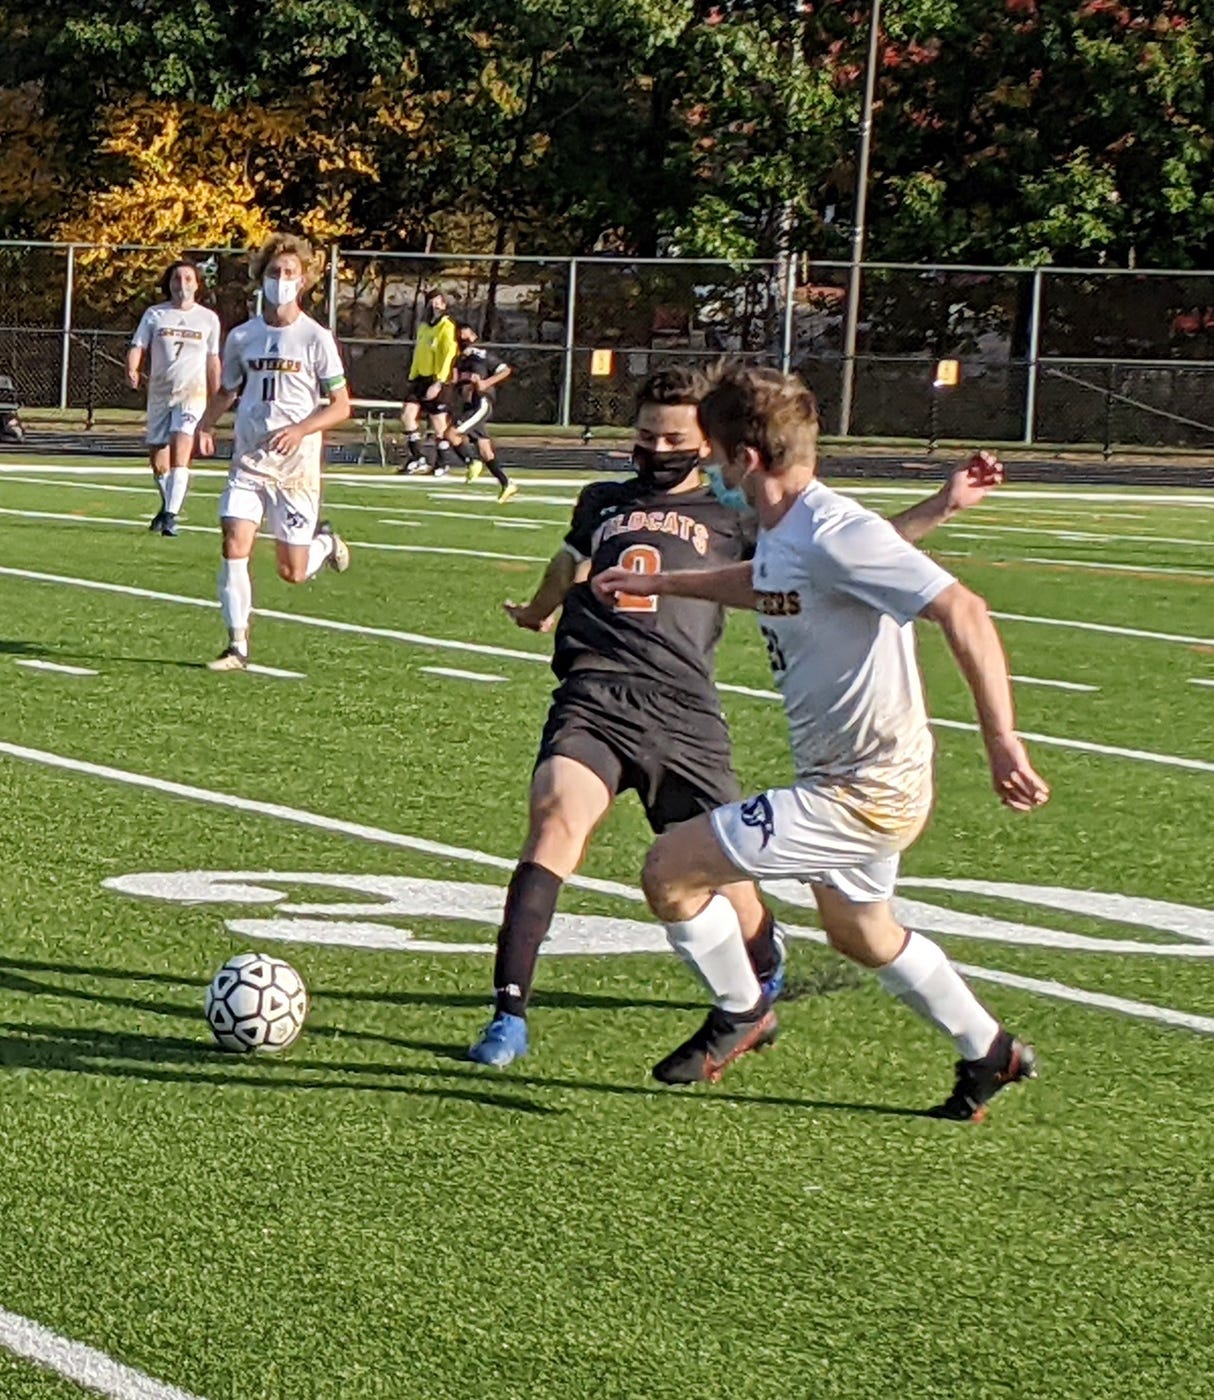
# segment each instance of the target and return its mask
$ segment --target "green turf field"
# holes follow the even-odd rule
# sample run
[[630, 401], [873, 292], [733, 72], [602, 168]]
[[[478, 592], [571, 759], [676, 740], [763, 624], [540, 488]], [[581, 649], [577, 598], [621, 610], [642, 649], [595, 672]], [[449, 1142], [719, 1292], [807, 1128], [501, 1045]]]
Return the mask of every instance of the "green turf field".
[[[335, 475], [328, 512], [354, 548], [351, 572], [292, 589], [276, 580], [269, 546], [255, 556], [254, 661], [294, 675], [213, 675], [200, 666], [224, 644], [215, 596], [217, 474], [197, 477], [180, 539], [147, 535], [154, 498], [142, 472], [73, 459], [71, 472], [0, 461], [0, 793], [4, 814], [0, 995], [0, 1400], [55, 1400], [88, 1392], [11, 1354], [31, 1322], [155, 1378], [159, 1391], [119, 1378], [101, 1393], [154, 1400], [727, 1400], [817, 1397], [1193, 1397], [1208, 1393], [1214, 1362], [1214, 996], [1214, 496], [1013, 486], [933, 537], [932, 550], [1002, 613], [1024, 728], [1054, 801], [1028, 818], [998, 807], [972, 729], [939, 729], [939, 810], [903, 867], [915, 919], [976, 973], [994, 1010], [1039, 1048], [1043, 1078], [1000, 1097], [985, 1125], [957, 1127], [917, 1115], [951, 1085], [951, 1047], [810, 938], [796, 943], [780, 1044], [702, 1091], [658, 1091], [647, 1070], [702, 1017], [700, 990], [668, 953], [576, 951], [660, 944], [635, 893], [648, 833], [632, 799], [621, 802], [562, 901], [564, 918], [541, 970], [529, 1058], [499, 1074], [460, 1059], [486, 1017], [496, 911], [524, 830], [524, 791], [550, 688], [546, 639], [513, 629], [500, 602], [527, 596], [568, 519], [575, 478], [546, 475], [498, 510], [491, 485]], [[229, 1057], [211, 1048], [200, 999], [214, 968], [247, 946], [290, 958], [314, 996], [306, 1035], [282, 1057]], [[719, 657], [725, 696], [743, 781], [762, 787], [789, 775], [785, 729], [752, 619], [736, 617]], [[937, 636], [920, 629], [933, 713], [969, 723], [968, 697]], [[891, 513], [915, 498], [883, 482], [863, 499]], [[781, 904], [790, 921], [813, 931], [809, 911]]]

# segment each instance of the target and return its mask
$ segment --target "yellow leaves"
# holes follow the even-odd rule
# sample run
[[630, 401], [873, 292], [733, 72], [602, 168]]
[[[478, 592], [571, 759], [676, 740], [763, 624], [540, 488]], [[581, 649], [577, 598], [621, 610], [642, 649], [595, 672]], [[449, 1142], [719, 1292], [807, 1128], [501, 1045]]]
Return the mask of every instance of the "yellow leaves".
[[257, 243], [283, 218], [283, 203], [300, 188], [313, 188], [311, 207], [291, 208], [288, 217], [313, 237], [324, 240], [356, 232], [350, 213], [354, 183], [379, 179], [375, 146], [322, 84], [311, 84], [298, 92], [290, 104], [252, 105], [221, 111], [203, 105], [134, 98], [105, 113], [108, 128], [101, 150], [125, 164], [125, 178], [94, 188], [56, 228], [57, 237], [76, 242], [161, 243], [198, 247]]

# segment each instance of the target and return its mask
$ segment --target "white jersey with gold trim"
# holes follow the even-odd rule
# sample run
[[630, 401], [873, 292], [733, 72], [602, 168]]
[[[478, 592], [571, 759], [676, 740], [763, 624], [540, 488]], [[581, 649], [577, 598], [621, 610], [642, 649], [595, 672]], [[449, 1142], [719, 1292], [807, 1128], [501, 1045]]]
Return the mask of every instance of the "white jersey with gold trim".
[[316, 410], [325, 394], [345, 384], [345, 373], [335, 339], [327, 329], [304, 313], [287, 326], [269, 325], [260, 315], [231, 330], [224, 348], [222, 384], [227, 391], [241, 390], [235, 416], [233, 461], [263, 445], [268, 436], [287, 425], [304, 420]]
[[888, 521], [820, 483], [814, 481], [775, 527], [760, 532], [753, 564], [760, 625], [787, 715], [798, 781], [826, 791], [874, 829], [892, 833], [919, 823], [931, 800], [932, 745], [911, 621], [955, 579], [898, 534]]
[[130, 343], [148, 354], [148, 393], [150, 402], [159, 406], [204, 405], [208, 394], [206, 367], [209, 356], [218, 356], [220, 351], [220, 322], [215, 312], [201, 305], [179, 308], [170, 303], [161, 303], [148, 308], [143, 314]]

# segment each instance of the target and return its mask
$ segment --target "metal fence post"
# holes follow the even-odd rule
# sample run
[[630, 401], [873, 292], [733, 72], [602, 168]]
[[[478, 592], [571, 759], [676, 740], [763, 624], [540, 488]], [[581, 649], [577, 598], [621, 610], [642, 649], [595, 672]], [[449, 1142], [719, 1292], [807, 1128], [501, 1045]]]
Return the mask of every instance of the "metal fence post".
[[789, 253], [786, 258], [786, 264], [783, 291], [784, 299], [781, 362], [781, 371], [786, 374], [790, 372], [793, 349], [796, 276], [796, 254]]
[[338, 244], [331, 244], [329, 250], [329, 260], [327, 272], [327, 289], [326, 293], [328, 326], [331, 333], [336, 335], [337, 325], [338, 271], [338, 263], [340, 256], [340, 249]]
[[562, 427], [571, 426], [573, 392], [575, 317], [577, 290], [578, 258], [570, 258], [564, 342], [564, 354], [563, 375], [559, 422]]
[[69, 370], [74, 289], [75, 244], [68, 244], [65, 285], [64, 293], [59, 407], [61, 411], [67, 410], [68, 404]]
[[1044, 272], [1041, 267], [1034, 269], [1031, 299], [1028, 356], [1028, 373], [1026, 393], [1023, 441], [1027, 446], [1034, 442], [1039, 369], [1040, 321]]

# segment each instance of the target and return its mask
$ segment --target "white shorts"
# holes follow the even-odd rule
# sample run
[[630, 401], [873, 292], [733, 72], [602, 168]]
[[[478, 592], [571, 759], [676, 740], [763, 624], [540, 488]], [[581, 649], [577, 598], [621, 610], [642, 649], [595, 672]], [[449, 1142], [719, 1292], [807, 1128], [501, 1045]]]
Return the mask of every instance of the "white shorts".
[[219, 503], [219, 519], [227, 518], [251, 521], [260, 525], [264, 519], [276, 540], [292, 546], [311, 544], [319, 518], [320, 491], [304, 485], [287, 487], [268, 479], [233, 469]]
[[831, 885], [854, 903], [877, 903], [890, 899], [894, 893], [901, 852], [911, 844], [924, 825], [921, 820], [894, 834], [880, 832], [864, 823], [835, 797], [810, 785], [777, 788], [716, 809], [709, 815], [716, 838], [730, 861], [754, 879], [792, 878], [803, 883]]
[[164, 400], [148, 399], [146, 443], [153, 446], [166, 446], [175, 435], [193, 436], [205, 409], [205, 402], [170, 403]]

